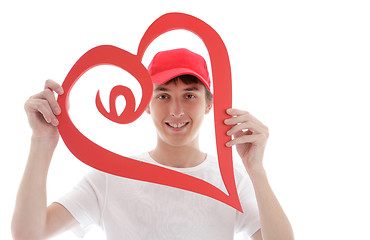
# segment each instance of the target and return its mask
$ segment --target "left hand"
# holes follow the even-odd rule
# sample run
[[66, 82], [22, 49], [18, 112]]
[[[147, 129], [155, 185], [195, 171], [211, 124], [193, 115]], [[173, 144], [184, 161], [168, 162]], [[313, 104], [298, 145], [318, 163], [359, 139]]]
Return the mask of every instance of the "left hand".
[[263, 165], [262, 162], [265, 148], [269, 134], [268, 128], [264, 125], [257, 119], [249, 113], [249, 112], [231, 108], [226, 111], [228, 115], [233, 116], [224, 121], [225, 124], [233, 127], [227, 132], [227, 135], [233, 136], [233, 140], [226, 143], [226, 146], [230, 147], [236, 145], [236, 149], [238, 153], [242, 159], [244, 165], [248, 173], [251, 173], [251, 171], [263, 169]]

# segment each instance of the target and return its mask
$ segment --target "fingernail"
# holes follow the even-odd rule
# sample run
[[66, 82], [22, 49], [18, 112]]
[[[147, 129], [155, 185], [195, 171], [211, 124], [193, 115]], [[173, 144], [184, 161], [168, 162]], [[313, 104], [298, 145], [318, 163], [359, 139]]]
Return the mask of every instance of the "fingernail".
[[54, 109], [56, 114], [60, 114], [61, 110], [59, 107], [55, 107], [55, 109]]
[[58, 123], [59, 123], [57, 119], [54, 119], [53, 118], [52, 123], [54, 126], [58, 125]]
[[59, 89], [60, 93], [61, 94], [65, 93], [64, 92], [63, 88], [61, 88]]
[[231, 135], [231, 131], [229, 131], [228, 130], [227, 135]]
[[228, 147], [232, 146], [231, 145], [228, 141], [225, 145]]

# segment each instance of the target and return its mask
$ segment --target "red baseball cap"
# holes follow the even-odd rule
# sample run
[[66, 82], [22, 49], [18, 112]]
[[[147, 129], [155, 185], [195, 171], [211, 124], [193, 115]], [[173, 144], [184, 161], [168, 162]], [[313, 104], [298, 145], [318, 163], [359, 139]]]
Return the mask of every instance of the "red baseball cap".
[[207, 68], [207, 64], [202, 56], [184, 48], [179, 48], [181, 49], [176, 49], [158, 52], [154, 57], [149, 65], [148, 70], [154, 84], [160, 85], [178, 76], [187, 74], [192, 75], [198, 78], [207, 88], [210, 92], [210, 79], [209, 74]]

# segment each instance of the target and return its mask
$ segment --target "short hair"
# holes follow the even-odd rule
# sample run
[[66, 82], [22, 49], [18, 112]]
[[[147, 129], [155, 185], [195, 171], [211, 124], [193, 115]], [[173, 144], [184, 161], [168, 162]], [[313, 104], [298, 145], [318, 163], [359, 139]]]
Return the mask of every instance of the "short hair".
[[180, 80], [185, 84], [189, 85], [190, 84], [196, 83], [200, 83], [204, 86], [205, 92], [205, 96], [207, 101], [212, 102], [213, 102], [213, 96], [211, 92], [208, 89], [203, 83], [202, 81], [201, 81], [196, 77], [195, 76], [186, 74], [187, 75], [181, 75], [177, 77], [173, 78], [165, 83], [163, 84], [166, 85], [167, 85], [171, 83], [177, 84], [178, 80]]

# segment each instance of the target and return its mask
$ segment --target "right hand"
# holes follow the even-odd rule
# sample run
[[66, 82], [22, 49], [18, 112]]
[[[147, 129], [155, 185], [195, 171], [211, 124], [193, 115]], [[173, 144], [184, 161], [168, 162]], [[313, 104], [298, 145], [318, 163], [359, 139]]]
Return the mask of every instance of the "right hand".
[[60, 115], [61, 110], [57, 102], [55, 97], [54, 92], [60, 95], [64, 92], [62, 88], [59, 84], [52, 80], [46, 80], [44, 90], [37, 94], [30, 97], [26, 102], [24, 106], [32, 132], [32, 139], [52, 141], [53, 143], [57, 144], [59, 137], [59, 133], [57, 127], [59, 123], [55, 115]]

